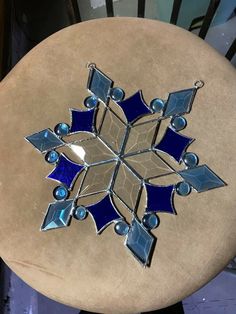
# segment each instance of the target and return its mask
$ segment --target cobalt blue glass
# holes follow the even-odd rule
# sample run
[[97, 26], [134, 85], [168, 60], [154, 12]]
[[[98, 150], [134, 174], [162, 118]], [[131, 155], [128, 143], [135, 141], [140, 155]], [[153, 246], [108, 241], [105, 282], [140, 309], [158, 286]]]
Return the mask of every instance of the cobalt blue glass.
[[182, 135], [174, 131], [169, 127], [168, 127], [160, 143], [155, 146], [155, 149], [162, 151], [168, 154], [178, 161], [179, 162], [180, 161], [183, 154], [186, 149], [193, 141], [193, 139]]
[[219, 178], [209, 167], [205, 165], [201, 165], [194, 168], [190, 168], [185, 170], [179, 171], [178, 174], [196, 190], [199, 192], [203, 192], [212, 189], [221, 187], [225, 185], [224, 181]]
[[86, 111], [82, 111], [74, 110], [72, 108], [71, 112], [72, 124], [70, 129], [70, 133], [73, 133], [81, 131], [86, 131], [91, 132], [93, 131], [94, 113], [94, 109], [91, 109]]
[[64, 227], [66, 227], [70, 224], [71, 218], [71, 212], [73, 205], [74, 200], [68, 200], [64, 201], [61, 201], [50, 204], [48, 208], [47, 213], [45, 217], [42, 225], [41, 228], [42, 231], [46, 231], [52, 229]]
[[71, 189], [76, 177], [77, 177], [79, 173], [83, 168], [83, 166], [75, 163], [69, 160], [65, 155], [61, 154], [58, 163], [54, 169], [47, 177], [47, 178], [55, 180], [64, 184], [67, 188]]
[[139, 117], [146, 114], [150, 114], [152, 113], [150, 109], [145, 103], [142, 97], [142, 95], [141, 91], [138, 91], [132, 96], [120, 102], [118, 102], [119, 105], [123, 110], [126, 116], [128, 122], [130, 123], [137, 119]]
[[122, 217], [115, 209], [112, 203], [109, 195], [107, 195], [103, 200], [98, 203], [86, 207], [89, 212], [93, 217], [97, 229], [97, 233], [99, 233], [115, 220], [121, 219]]
[[133, 219], [125, 244], [130, 250], [137, 259], [145, 266], [149, 265], [151, 257], [152, 252], [154, 248], [155, 243], [155, 239], [139, 222], [135, 219]]
[[64, 145], [65, 143], [59, 138], [49, 129], [46, 129], [32, 135], [26, 137], [26, 141], [27, 140], [38, 149], [42, 153], [60, 146]]
[[176, 214], [173, 203], [173, 199], [174, 187], [173, 185], [167, 186], [160, 186], [148, 184], [146, 183], [145, 185], [147, 193], [147, 205], [146, 212], [165, 212], [171, 214]]
[[192, 89], [188, 89], [170, 93], [165, 105], [165, 107], [163, 115], [164, 117], [168, 117], [176, 115], [180, 115], [191, 112], [191, 108], [196, 92], [196, 88], [190, 88]]

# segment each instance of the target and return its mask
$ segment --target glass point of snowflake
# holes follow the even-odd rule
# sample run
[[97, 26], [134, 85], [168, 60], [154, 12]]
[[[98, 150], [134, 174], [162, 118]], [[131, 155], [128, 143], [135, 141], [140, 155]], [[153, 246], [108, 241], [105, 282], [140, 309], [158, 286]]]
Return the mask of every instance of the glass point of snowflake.
[[[47, 162], [56, 166], [47, 177], [60, 183], [53, 191], [55, 201], [49, 204], [41, 229], [43, 231], [69, 226], [72, 217], [82, 221], [90, 214], [93, 219], [98, 235], [110, 224], [114, 222], [114, 230], [117, 234], [125, 237], [124, 244], [142, 265], [149, 266], [156, 240], [151, 230], [158, 227], [160, 220], [156, 212], [162, 213], [177, 214], [174, 205], [174, 195], [188, 196], [191, 191], [202, 192], [226, 185], [207, 165], [199, 165], [198, 156], [194, 153], [185, 151], [194, 139], [179, 133], [188, 125], [184, 115], [190, 112], [197, 89], [203, 86], [203, 81], [197, 81], [192, 88], [170, 93], [167, 101], [157, 98], [153, 99], [148, 107], [143, 99], [141, 91], [124, 100], [124, 91], [118, 87], [113, 87], [113, 81], [98, 69], [92, 63], [89, 67], [89, 75], [87, 87], [91, 95], [84, 99], [85, 110], [70, 109], [71, 117], [71, 124], [60, 123], [55, 126], [54, 131], [46, 129], [26, 137], [27, 141], [34, 145], [44, 155]], [[174, 184], [159, 184], [153, 183], [153, 179], [157, 180], [173, 176], [178, 177], [178, 182]], [[140, 219], [138, 212], [141, 202], [142, 195], [145, 195], [145, 208], [141, 208], [143, 214]], [[169, 121], [163, 136], [159, 137], [161, 124]], [[121, 213], [120, 206], [127, 209], [130, 220]], [[61, 147], [68, 150], [68, 155], [61, 151]]]

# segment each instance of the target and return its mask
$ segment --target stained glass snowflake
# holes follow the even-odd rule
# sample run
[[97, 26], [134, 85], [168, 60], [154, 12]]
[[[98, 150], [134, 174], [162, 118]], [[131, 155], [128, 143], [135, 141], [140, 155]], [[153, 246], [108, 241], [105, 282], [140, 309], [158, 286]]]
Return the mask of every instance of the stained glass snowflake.
[[[113, 81], [92, 64], [89, 68], [89, 77], [87, 87], [91, 95], [84, 100], [85, 110], [70, 109], [71, 124], [60, 123], [52, 130], [46, 129], [26, 137], [27, 141], [34, 145], [45, 157], [46, 161], [55, 166], [47, 178], [60, 183], [53, 191], [55, 201], [49, 204], [41, 229], [43, 231], [69, 226], [72, 217], [82, 221], [89, 215], [93, 218], [97, 234], [101, 233], [105, 228], [114, 222], [114, 229], [117, 234], [125, 237], [125, 245], [139, 262], [145, 266], [150, 265], [152, 254], [156, 240], [151, 230], [158, 227], [160, 220], [156, 213], [161, 213], [177, 214], [174, 205], [174, 195], [187, 196], [191, 191], [202, 192], [226, 185], [207, 165], [198, 165], [199, 161], [196, 154], [186, 151], [194, 139], [179, 133], [188, 125], [184, 115], [190, 112], [197, 89], [203, 86], [203, 82], [199, 81], [191, 88], [171, 93], [166, 101], [158, 98], [153, 99], [149, 106], [145, 102], [140, 90], [132, 96], [123, 100], [124, 92], [121, 88], [113, 87]], [[143, 194], [145, 198], [145, 207], [141, 208], [143, 215], [139, 217], [138, 212]], [[121, 207], [128, 209], [126, 215], [122, 212]], [[163, 123], [167, 124], [165, 131], [161, 130]], [[64, 147], [63, 153], [59, 152], [58, 147]], [[169, 182], [173, 179], [172, 183], [162, 183], [167, 178]]]

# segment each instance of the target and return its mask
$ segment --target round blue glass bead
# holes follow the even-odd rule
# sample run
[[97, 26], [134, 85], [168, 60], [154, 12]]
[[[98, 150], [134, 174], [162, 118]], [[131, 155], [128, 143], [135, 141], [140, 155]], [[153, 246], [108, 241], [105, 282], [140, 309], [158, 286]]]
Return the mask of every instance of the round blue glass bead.
[[124, 100], [123, 99], [125, 94], [123, 89], [119, 88], [120, 87], [114, 87], [116, 88], [112, 88], [110, 92], [110, 96], [113, 100], [118, 101]]
[[90, 109], [95, 108], [98, 103], [98, 98], [95, 96], [90, 96], [86, 98], [85, 97], [84, 103], [85, 107], [89, 108]]
[[191, 190], [191, 186], [186, 182], [182, 181], [184, 182], [179, 182], [176, 186], [176, 190], [178, 194], [182, 196], [186, 196], [190, 194]]
[[59, 186], [55, 188], [53, 192], [53, 195], [56, 200], [63, 200], [67, 198], [69, 193], [67, 189], [65, 189], [67, 188], [63, 186]]
[[152, 229], [157, 228], [160, 222], [159, 218], [156, 214], [152, 213], [148, 213], [150, 214], [145, 214], [143, 217], [142, 222], [144, 226], [148, 229]]
[[49, 163], [51, 164], [57, 162], [59, 158], [59, 156], [58, 152], [57, 152], [53, 150], [51, 151], [49, 151], [45, 156], [45, 160]]
[[128, 234], [129, 230], [129, 225], [124, 221], [120, 221], [116, 223], [114, 227], [115, 232], [119, 235], [124, 235]]
[[150, 106], [154, 113], [155, 112], [161, 112], [163, 110], [165, 103], [162, 99], [156, 98], [152, 100], [150, 104]]
[[177, 116], [179, 117], [175, 117], [171, 120], [171, 124], [173, 128], [177, 131], [179, 131], [185, 128], [187, 124], [187, 122], [185, 118], [181, 116]]
[[85, 219], [87, 215], [87, 211], [85, 207], [83, 206], [78, 206], [75, 210], [73, 215], [75, 216], [73, 217], [79, 220], [83, 220]]
[[64, 136], [68, 135], [70, 128], [68, 124], [64, 123], [60, 123], [56, 125], [54, 129], [54, 132], [59, 136]]
[[199, 160], [197, 155], [193, 153], [187, 152], [189, 153], [185, 153], [182, 159], [184, 163], [187, 167], [192, 168], [196, 166], [198, 164]]

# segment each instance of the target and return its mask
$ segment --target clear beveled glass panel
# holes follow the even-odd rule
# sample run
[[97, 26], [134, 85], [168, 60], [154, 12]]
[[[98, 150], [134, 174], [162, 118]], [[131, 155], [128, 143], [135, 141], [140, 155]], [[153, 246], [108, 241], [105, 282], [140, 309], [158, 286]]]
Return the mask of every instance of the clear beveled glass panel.
[[111, 110], [107, 109], [104, 115], [104, 117], [101, 128], [100, 129], [100, 136], [103, 141], [112, 148], [115, 152], [119, 152], [122, 146], [124, 138], [126, 131], [126, 125], [120, 120], [116, 114], [111, 111]]
[[97, 163], [105, 161], [114, 159], [115, 157], [114, 153], [98, 138], [88, 140], [75, 142], [68, 144], [68, 145], [71, 149], [77, 158], [89, 164]]
[[109, 162], [104, 164], [100, 164], [95, 166], [88, 167], [84, 180], [82, 183], [81, 188], [79, 195], [80, 196], [99, 192], [108, 190], [110, 187], [111, 182], [116, 165], [116, 162]]
[[142, 151], [142, 150], [151, 148], [151, 147], [155, 140], [156, 132], [159, 126], [159, 123], [155, 120], [156, 121], [151, 121], [137, 125], [133, 126], [130, 130], [129, 132], [129, 136], [125, 147], [125, 154], [128, 154], [133, 152]]
[[156, 153], [152, 151], [148, 151], [150, 152], [146, 152], [130, 156], [131, 157], [126, 157], [125, 160], [129, 166], [130, 165], [142, 178], [146, 179], [166, 175], [173, 173], [173, 171]]
[[113, 190], [123, 203], [132, 211], [136, 209], [137, 202], [139, 197], [139, 194], [141, 186], [141, 180], [124, 164], [120, 164], [117, 174], [115, 178], [115, 183], [113, 189]]

